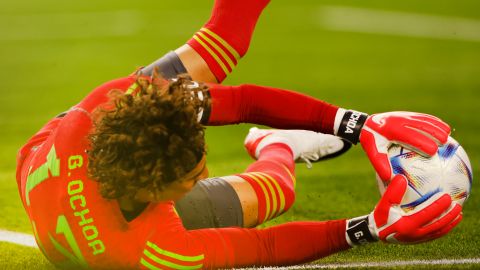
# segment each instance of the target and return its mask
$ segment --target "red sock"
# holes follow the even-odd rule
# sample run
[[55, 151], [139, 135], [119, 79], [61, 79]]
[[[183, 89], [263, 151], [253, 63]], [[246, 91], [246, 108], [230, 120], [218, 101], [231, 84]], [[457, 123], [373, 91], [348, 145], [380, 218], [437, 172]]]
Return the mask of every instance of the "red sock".
[[212, 102], [210, 115], [208, 119], [207, 125], [221, 125], [241, 123], [250, 123], [269, 126], [274, 128], [285, 129], [301, 129], [314, 131], [329, 134], [333, 134], [333, 128], [338, 107], [317, 99], [296, 92], [268, 87], [253, 85], [225, 86], [214, 84], [210, 84], [210, 91]]
[[258, 224], [262, 223], [275, 217], [288, 210], [293, 203], [295, 198], [295, 193], [294, 189], [295, 185], [294, 169], [295, 165], [291, 149], [287, 145], [278, 143], [266, 146], [260, 153], [259, 159], [247, 168], [246, 173], [238, 175], [251, 185], [255, 191], [258, 201]]
[[211, 17], [202, 29], [196, 33], [192, 39], [187, 42], [194, 50], [202, 56], [217, 79], [220, 83], [230, 73], [237, 64], [241, 57], [247, 52], [254, 29], [258, 19], [262, 11], [270, 0], [216, 0]]

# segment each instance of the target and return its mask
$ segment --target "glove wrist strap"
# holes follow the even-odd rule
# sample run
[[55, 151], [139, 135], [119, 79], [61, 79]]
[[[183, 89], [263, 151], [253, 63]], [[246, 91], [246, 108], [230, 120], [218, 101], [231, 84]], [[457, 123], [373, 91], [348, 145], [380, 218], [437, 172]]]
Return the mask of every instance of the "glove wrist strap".
[[359, 141], [361, 130], [366, 121], [368, 117], [368, 114], [352, 110], [339, 110], [338, 113], [344, 115], [337, 115], [336, 118], [340, 121], [336, 121], [336, 125], [334, 129], [336, 135], [352, 143], [353, 144], [357, 144]]
[[347, 220], [346, 225], [347, 226], [346, 231], [346, 239], [350, 246], [355, 247], [353, 246], [363, 245], [372, 242], [376, 242], [377, 240], [371, 232], [369, 226], [369, 216], [367, 215]]

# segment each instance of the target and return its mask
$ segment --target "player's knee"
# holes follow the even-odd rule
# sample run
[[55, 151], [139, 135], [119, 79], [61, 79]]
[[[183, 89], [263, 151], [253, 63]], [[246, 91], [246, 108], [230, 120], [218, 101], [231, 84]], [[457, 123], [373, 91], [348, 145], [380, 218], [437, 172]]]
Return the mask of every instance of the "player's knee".
[[228, 227], [239, 227], [243, 226], [243, 215], [241, 203], [235, 191], [224, 179], [218, 178], [212, 178], [198, 182], [192, 190], [186, 196], [176, 203], [176, 208], [178, 213], [182, 220], [184, 226], [188, 229], [215, 228]]

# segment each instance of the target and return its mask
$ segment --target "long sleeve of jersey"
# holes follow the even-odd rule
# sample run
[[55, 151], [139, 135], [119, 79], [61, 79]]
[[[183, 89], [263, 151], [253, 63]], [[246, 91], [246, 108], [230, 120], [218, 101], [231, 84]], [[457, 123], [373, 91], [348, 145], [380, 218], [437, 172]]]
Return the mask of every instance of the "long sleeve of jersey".
[[159, 235], [148, 242], [140, 262], [141, 267], [145, 269], [163, 269], [167, 268], [182, 269], [211, 269], [253, 266], [280, 266], [298, 264], [312, 261], [320, 258], [350, 248], [345, 239], [345, 220], [322, 222], [293, 222], [264, 229], [224, 228], [220, 229], [207, 229], [186, 231], [179, 228], [170, 230]]
[[224, 86], [214, 84], [210, 85], [211, 105], [210, 114], [208, 120], [203, 124], [212, 125], [224, 125], [242, 123], [248, 123], [265, 125], [276, 128], [287, 129], [303, 129], [332, 134], [336, 114], [338, 107], [317, 99], [292, 91], [254, 85]]

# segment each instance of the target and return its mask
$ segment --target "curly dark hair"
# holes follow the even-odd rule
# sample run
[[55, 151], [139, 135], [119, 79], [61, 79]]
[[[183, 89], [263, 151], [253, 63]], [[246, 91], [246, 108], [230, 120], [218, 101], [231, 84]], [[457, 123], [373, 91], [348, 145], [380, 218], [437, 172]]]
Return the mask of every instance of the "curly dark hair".
[[141, 188], [152, 190], [162, 190], [170, 183], [179, 179], [195, 167], [205, 153], [204, 127], [197, 120], [197, 115], [199, 108], [204, 106], [208, 99], [203, 101], [191, 97], [193, 92], [207, 91], [207, 85], [194, 83], [185, 75], [173, 80], [167, 81], [155, 74], [152, 78], [137, 76], [137, 83], [140, 89], [137, 94], [126, 94], [117, 90], [113, 90], [109, 93], [111, 97], [110, 110], [103, 106], [94, 112], [94, 128], [89, 137], [91, 146], [88, 152], [89, 160], [88, 168], [90, 177], [99, 183], [100, 194], [106, 199], [113, 199], [125, 196], [134, 197], [137, 191]]

